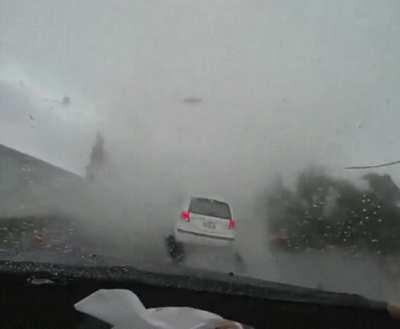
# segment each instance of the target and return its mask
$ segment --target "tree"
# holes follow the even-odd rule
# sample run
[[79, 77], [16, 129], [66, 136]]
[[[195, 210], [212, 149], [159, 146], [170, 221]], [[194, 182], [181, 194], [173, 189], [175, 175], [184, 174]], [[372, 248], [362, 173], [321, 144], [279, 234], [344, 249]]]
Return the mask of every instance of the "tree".
[[106, 156], [104, 148], [104, 139], [101, 133], [99, 131], [96, 136], [96, 139], [91, 151], [90, 159], [89, 163], [86, 168], [86, 178], [90, 181], [91, 181], [95, 180], [100, 171], [104, 169], [105, 162], [106, 160]]
[[[348, 181], [334, 178], [329, 176], [320, 168], [308, 168], [299, 175], [295, 189], [291, 190], [281, 185], [273, 188], [267, 199], [268, 211], [268, 225], [273, 237], [285, 233], [286, 242], [284, 246], [291, 250], [302, 250], [308, 248], [323, 250], [330, 247], [341, 247], [352, 253], [367, 251], [379, 254], [392, 254], [400, 251], [400, 210], [397, 204], [400, 199], [400, 190], [388, 175], [367, 174], [363, 178], [369, 182], [369, 189], [364, 191], [359, 189]], [[279, 247], [283, 245], [280, 240]], [[276, 242], [275, 237], [271, 241]]]

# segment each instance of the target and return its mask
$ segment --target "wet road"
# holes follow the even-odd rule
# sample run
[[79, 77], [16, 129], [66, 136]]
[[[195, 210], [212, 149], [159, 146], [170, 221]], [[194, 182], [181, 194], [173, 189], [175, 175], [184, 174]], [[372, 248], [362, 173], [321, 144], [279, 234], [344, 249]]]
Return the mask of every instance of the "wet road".
[[[166, 253], [164, 242], [165, 232], [142, 232], [140, 241], [132, 238], [128, 250], [115, 248], [111, 243], [100, 239], [95, 242], [82, 232], [79, 228], [68, 222], [50, 222], [32, 225], [32, 221], [25, 221], [11, 227], [4, 225], [0, 227], [2, 231], [0, 250], [0, 259], [18, 262], [28, 261], [80, 266], [132, 266], [139, 269], [155, 271], [161, 271], [165, 268], [174, 268], [178, 271], [185, 273], [185, 269], [214, 271], [239, 276], [244, 276], [320, 289], [328, 291], [355, 293], [374, 299], [388, 299], [398, 301], [400, 296], [398, 284], [383, 271], [378, 259], [370, 258], [353, 259], [339, 253], [323, 253], [311, 252], [299, 254], [291, 254], [280, 252], [271, 252], [266, 248], [262, 248], [253, 240], [238, 240], [238, 247], [244, 262], [239, 265], [233, 254], [219, 248], [199, 248], [186, 250], [185, 260], [180, 264], [173, 263]], [[147, 233], [148, 239], [144, 238]]]

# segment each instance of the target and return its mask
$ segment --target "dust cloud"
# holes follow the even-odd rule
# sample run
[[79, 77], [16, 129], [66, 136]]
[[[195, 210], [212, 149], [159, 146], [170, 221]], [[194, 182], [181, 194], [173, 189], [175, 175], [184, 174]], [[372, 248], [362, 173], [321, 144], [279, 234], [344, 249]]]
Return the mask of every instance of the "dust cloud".
[[[100, 131], [105, 140], [104, 170], [97, 180], [82, 187], [75, 209], [83, 230], [93, 242], [102, 241], [99, 252], [128, 259], [162, 259], [166, 257], [163, 242], [182, 208], [183, 199], [190, 195], [214, 196], [230, 202], [238, 223], [238, 245], [249, 265], [248, 275], [264, 279], [366, 294], [381, 297], [371, 285], [368, 276], [380, 278], [373, 263], [350, 264], [336, 256], [278, 256], [267, 249], [266, 196], [273, 180], [279, 174], [289, 186], [294, 183], [298, 173], [310, 165], [322, 165], [337, 176], [345, 176], [344, 166], [374, 161], [393, 160], [400, 145], [391, 131], [397, 131], [399, 98], [397, 91], [400, 48], [396, 42], [399, 28], [398, 4], [389, 0], [385, 6], [372, 1], [342, 1], [324, 4], [316, 0], [303, 5], [285, 1], [226, 2], [136, 1], [94, 1], [57, 3], [47, 0], [36, 2], [0, 0], [0, 142], [83, 176], [88, 163], [96, 132]], [[226, 271], [226, 263], [212, 264], [204, 260], [192, 265]], [[324, 269], [324, 279], [318, 276], [314, 266], [318, 263]], [[392, 169], [392, 175], [398, 174], [398, 169]]]

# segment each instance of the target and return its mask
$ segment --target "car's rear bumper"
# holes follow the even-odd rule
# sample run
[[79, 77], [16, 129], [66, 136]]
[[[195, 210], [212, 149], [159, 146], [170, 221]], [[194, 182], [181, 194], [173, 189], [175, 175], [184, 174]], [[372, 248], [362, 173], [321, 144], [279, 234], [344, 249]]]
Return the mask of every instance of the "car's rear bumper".
[[190, 231], [186, 231], [182, 229], [175, 229], [175, 237], [176, 241], [184, 244], [197, 245], [214, 246], [229, 247], [234, 243], [235, 239], [230, 237], [218, 237], [212, 236], [205, 234], [192, 232]]

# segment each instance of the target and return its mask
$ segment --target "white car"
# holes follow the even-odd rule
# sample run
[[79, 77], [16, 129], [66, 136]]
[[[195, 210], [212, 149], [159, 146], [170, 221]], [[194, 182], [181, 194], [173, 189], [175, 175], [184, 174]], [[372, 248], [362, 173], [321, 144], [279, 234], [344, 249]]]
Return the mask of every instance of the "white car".
[[202, 245], [226, 247], [233, 247], [235, 239], [236, 223], [232, 216], [232, 212], [230, 206], [225, 202], [207, 198], [199, 197], [192, 197], [186, 204], [175, 224], [174, 233], [167, 238], [167, 248], [170, 256], [176, 260], [182, 260], [184, 253], [184, 245]]

